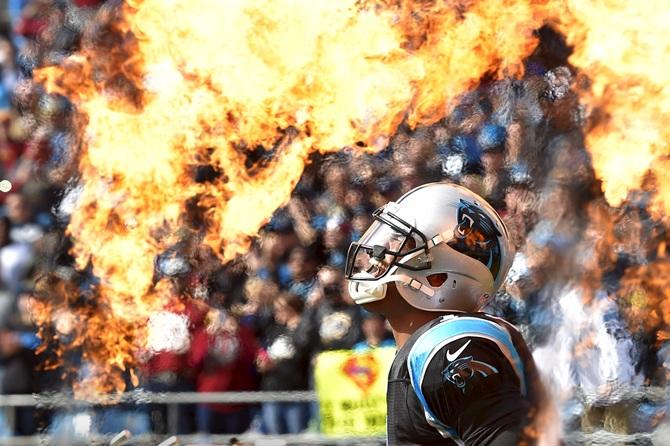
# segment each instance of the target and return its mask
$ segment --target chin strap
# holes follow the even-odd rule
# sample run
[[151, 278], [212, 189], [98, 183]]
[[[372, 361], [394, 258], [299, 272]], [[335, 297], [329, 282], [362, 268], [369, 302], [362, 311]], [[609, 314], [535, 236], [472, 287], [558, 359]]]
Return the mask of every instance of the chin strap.
[[391, 282], [399, 282], [415, 290], [420, 291], [427, 295], [431, 297], [435, 295], [435, 291], [430, 287], [424, 284], [418, 280], [410, 277], [404, 274], [392, 274], [385, 277], [378, 282], [378, 284], [385, 284]]
[[[437, 246], [442, 243], [446, 243], [453, 238], [449, 231], [446, 231], [440, 234], [439, 234], [432, 238], [427, 241], [427, 249], [429, 250]], [[423, 254], [427, 252], [420, 250], [409, 254], [401, 258], [398, 262], [400, 264], [404, 264]]]
[[428, 241], [428, 248], [431, 249], [441, 243], [445, 243], [454, 238], [453, 236], [453, 232], [451, 231], [446, 231], [444, 232], [439, 234], [434, 237]]
[[[424, 284], [420, 281], [403, 274], [392, 274], [385, 277], [378, 282], [380, 284], [385, 284], [392, 281], [396, 282], [400, 282], [413, 289], [420, 291], [430, 297], [435, 296], [435, 291], [430, 287]], [[452, 238], [451, 231], [446, 231], [428, 240], [427, 244], [428, 250], [429, 250], [442, 243], [445, 243]], [[407, 255], [398, 261], [399, 264], [404, 264], [425, 253], [425, 251], [420, 250]]]
[[435, 291], [418, 280], [410, 277], [404, 274], [393, 274], [373, 283], [362, 281], [351, 281], [349, 291], [351, 296], [356, 303], [368, 303], [380, 300], [385, 297], [387, 284], [391, 282], [399, 282], [413, 289], [421, 292], [425, 294], [429, 297], [434, 297]]
[[432, 297], [435, 295], [435, 291], [430, 287], [417, 280], [402, 274], [397, 275], [390, 276], [396, 278], [396, 281], [403, 283], [409, 287], [418, 291], [420, 291], [427, 295], [427, 296]]

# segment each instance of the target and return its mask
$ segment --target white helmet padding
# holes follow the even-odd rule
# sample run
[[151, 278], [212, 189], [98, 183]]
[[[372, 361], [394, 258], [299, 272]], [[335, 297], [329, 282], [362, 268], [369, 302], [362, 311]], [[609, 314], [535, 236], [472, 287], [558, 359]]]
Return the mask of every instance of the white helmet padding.
[[428, 311], [477, 311], [483, 295], [491, 295], [500, 287], [511, 264], [513, 253], [506, 228], [496, 211], [478, 195], [461, 186], [447, 183], [431, 183], [416, 188], [402, 196], [397, 203], [391, 202], [374, 212], [375, 221], [357, 243], [351, 243], [347, 259], [346, 276], [349, 281], [349, 292], [356, 303], [363, 304], [383, 299], [386, 294], [386, 283], [396, 282], [399, 293], [411, 306]]

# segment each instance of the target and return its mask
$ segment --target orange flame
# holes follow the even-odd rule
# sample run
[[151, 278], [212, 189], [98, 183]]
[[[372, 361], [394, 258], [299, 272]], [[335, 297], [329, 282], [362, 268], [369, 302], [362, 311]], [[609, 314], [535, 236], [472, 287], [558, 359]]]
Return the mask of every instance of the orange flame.
[[[78, 337], [95, 369], [89, 381], [94, 390], [123, 389], [117, 373], [135, 365], [134, 354], [142, 345], [147, 317], [174, 296], [154, 281], [154, 258], [181, 237], [190, 202], [205, 210], [201, 239], [225, 261], [246, 250], [252, 238], [276, 208], [286, 203], [311, 153], [335, 151], [350, 145], [370, 152], [383, 148], [402, 120], [413, 126], [433, 123], [445, 116], [458, 95], [474, 86], [483, 75], [521, 75], [521, 62], [535, 46], [533, 31], [548, 21], [556, 25], [576, 48], [570, 63], [587, 72], [592, 86], [583, 98], [592, 111], [587, 142], [610, 204], [620, 205], [629, 190], [639, 188], [648, 169], [663, 188], [655, 200], [657, 211], [670, 210], [670, 185], [662, 173], [667, 161], [667, 131], [663, 124], [670, 116], [667, 72], [654, 64], [663, 62], [670, 51], [661, 0], [647, 2], [550, 0], [426, 1], [233, 0], [225, 2], [210, 0], [127, 0], [116, 14], [102, 12], [99, 25], [84, 42], [81, 51], [58, 66], [39, 69], [35, 77], [52, 92], [66, 95], [76, 104], [81, 123], [79, 165], [82, 190], [67, 230], [75, 243], [73, 251], [79, 268], [90, 266], [100, 280], [96, 302], [104, 310], [79, 315]], [[210, 182], [195, 182], [194, 167], [208, 163], [223, 175]], [[247, 165], [247, 152], [260, 147], [272, 152], [269, 162]], [[68, 300], [40, 311], [44, 321]]]
[[670, 261], [666, 259], [660, 259], [648, 265], [629, 269], [622, 280], [622, 287], [620, 294], [627, 319], [633, 330], [655, 334], [656, 339], [659, 343], [670, 338], [670, 292], [668, 288], [668, 279], [670, 272]]
[[655, 196], [653, 207], [657, 215], [670, 213], [670, 185], [667, 178], [670, 132], [666, 123], [670, 115], [670, 76], [662, 65], [670, 55], [670, 40], [666, 32], [667, 4], [661, 0], [634, 2], [607, 0], [592, 2], [567, 0], [562, 13], [556, 16], [560, 29], [575, 48], [569, 61], [587, 74], [590, 81], [590, 89], [582, 98], [590, 110], [590, 128], [585, 142], [593, 157], [593, 165], [603, 182], [605, 196], [612, 205], [618, 206], [625, 200], [629, 191], [639, 189], [649, 172], [657, 179], [658, 192]]
[[[86, 40], [80, 53], [70, 57], [60, 66], [38, 70], [35, 77], [52, 92], [66, 95], [75, 103], [81, 119], [79, 169], [83, 188], [67, 229], [75, 244], [74, 252], [79, 269], [90, 264], [100, 283], [96, 302], [104, 310], [80, 315], [79, 341], [95, 367], [86, 385], [97, 391], [122, 390], [118, 372], [134, 365], [133, 355], [146, 335], [144, 327], [150, 314], [164, 306], [170, 295], [153, 286], [154, 258], [178, 239], [188, 203], [195, 200], [206, 213], [203, 240], [225, 261], [246, 250], [251, 239], [276, 208], [287, 202], [312, 151], [330, 152], [353, 144], [365, 151], [382, 149], [403, 118], [413, 125], [432, 123], [442, 118], [457, 95], [475, 85], [482, 74], [521, 74], [520, 62], [534, 46], [532, 31], [542, 23], [532, 10], [535, 3], [494, 0], [486, 3], [455, 5], [403, 2], [402, 6], [345, 1], [219, 1], [128, 0], [114, 17], [105, 12], [101, 18], [111, 21]], [[194, 181], [194, 166], [208, 163], [223, 174], [207, 184]], [[267, 164], [245, 165], [247, 150], [261, 146], [275, 154]], [[56, 306], [41, 312], [53, 316]]]
[[[597, 176], [602, 179], [604, 195], [612, 206], [620, 206], [628, 197], [629, 192], [642, 189], [652, 192], [649, 208], [654, 218], [666, 221], [670, 211], [670, 181], [667, 173], [670, 151], [670, 131], [666, 123], [670, 116], [670, 77], [663, 65], [670, 55], [670, 39], [666, 31], [667, 6], [663, 1], [633, 2], [610, 0], [583, 2], [570, 0], [566, 2], [563, 14], [555, 16], [558, 26], [575, 49], [569, 61], [588, 76], [588, 90], [583, 92], [580, 99], [586, 106], [589, 117], [586, 140]], [[657, 259], [650, 264], [629, 268], [623, 277], [618, 295], [620, 304], [631, 331], [650, 333], [660, 342], [670, 335], [667, 329], [670, 320], [669, 269], [664, 242], [657, 247]], [[617, 225], [619, 234], [616, 241], [611, 233], [604, 240], [612, 245], [608, 248], [613, 255], [618, 244], [626, 252], [637, 252], [646, 257], [653, 257], [655, 235], [643, 230], [640, 216], [622, 209]]]

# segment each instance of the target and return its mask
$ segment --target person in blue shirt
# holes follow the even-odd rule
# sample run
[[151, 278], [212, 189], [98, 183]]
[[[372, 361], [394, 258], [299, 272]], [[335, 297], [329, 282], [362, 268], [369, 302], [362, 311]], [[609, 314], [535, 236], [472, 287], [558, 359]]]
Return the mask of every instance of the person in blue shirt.
[[388, 329], [386, 325], [386, 319], [380, 313], [364, 312], [363, 317], [362, 329], [365, 339], [355, 344], [352, 349], [356, 352], [359, 353], [365, 352], [375, 348], [395, 348], [396, 344], [391, 332]]

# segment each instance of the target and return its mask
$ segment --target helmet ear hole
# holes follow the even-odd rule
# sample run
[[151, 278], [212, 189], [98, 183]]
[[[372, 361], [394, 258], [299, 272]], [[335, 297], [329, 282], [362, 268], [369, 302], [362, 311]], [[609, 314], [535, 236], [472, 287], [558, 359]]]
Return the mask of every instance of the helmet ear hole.
[[443, 272], [444, 273], [437, 273], [426, 276], [426, 278], [428, 282], [431, 286], [436, 288], [441, 286], [448, 278], [448, 274]]

